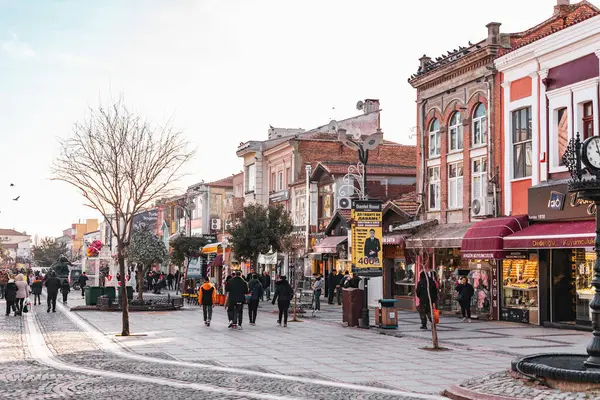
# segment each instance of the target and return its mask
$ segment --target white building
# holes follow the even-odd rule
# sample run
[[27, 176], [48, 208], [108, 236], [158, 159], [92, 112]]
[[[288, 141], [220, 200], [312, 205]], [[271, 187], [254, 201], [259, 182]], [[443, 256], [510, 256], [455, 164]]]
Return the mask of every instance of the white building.
[[9, 257], [14, 260], [18, 258], [25, 259], [30, 259], [31, 255], [31, 236], [26, 234], [26, 232], [21, 233], [12, 229], [0, 229], [0, 243], [5, 250], [6, 250]]

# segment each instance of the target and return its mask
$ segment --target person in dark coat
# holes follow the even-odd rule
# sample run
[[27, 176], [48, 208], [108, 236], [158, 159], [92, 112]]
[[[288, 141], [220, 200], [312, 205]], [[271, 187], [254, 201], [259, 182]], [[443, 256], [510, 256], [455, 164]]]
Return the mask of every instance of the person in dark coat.
[[248, 282], [252, 279], [252, 278], [255, 273], [255, 272], [254, 268], [251, 268], [249, 273], [247, 275], [245, 279], [247, 283]]
[[214, 285], [212, 285], [208, 276], [205, 276], [203, 285], [199, 288], [199, 301], [201, 306], [202, 304], [203, 312], [204, 324], [209, 327], [212, 317], [213, 305], [216, 292]]
[[[86, 297], [85, 296], [85, 287], [87, 284], [87, 282], [89, 279], [86, 274], [86, 272], [83, 272], [80, 276], [78, 281], [82, 292], [82, 298]], [[120, 283], [120, 279], [118, 277], [118, 279]]]
[[17, 317], [18, 314], [15, 305], [16, 300], [17, 288], [14, 279], [10, 278], [5, 287], [6, 312], [7, 317], [10, 314], [11, 309]]
[[58, 292], [61, 286], [61, 280], [56, 276], [56, 272], [52, 271], [49, 278], [46, 280], [45, 284], [47, 292], [47, 306], [48, 304], [47, 312], [49, 313], [52, 307], [52, 312], [55, 312], [56, 307], [56, 303]]
[[275, 304], [276, 300], [278, 302], [279, 314], [278, 324], [281, 325], [283, 316], [283, 326], [287, 328], [288, 312], [290, 304], [293, 297], [293, 290], [285, 276], [281, 276], [279, 280], [275, 284], [275, 293], [271, 304]]
[[68, 293], [69, 295], [70, 290], [70, 286], [67, 280], [66, 279], [62, 282], [60, 290], [62, 294], [63, 304], [67, 303]]
[[265, 300], [264, 299], [264, 295], [265, 293], [267, 297], [267, 301], [271, 301], [271, 278], [268, 272], [264, 271], [262, 276], [261, 277], [261, 283], [263, 287], [263, 296], [261, 299]]
[[33, 294], [34, 294], [34, 305], [38, 305], [41, 304], [41, 299], [40, 297], [42, 292], [43, 284], [40, 276], [38, 274], [35, 279], [31, 285], [31, 289]]
[[[431, 304], [435, 308], [438, 297], [438, 290], [436, 284], [436, 273], [430, 269], [432, 268], [425, 267], [425, 271], [422, 271], [417, 286], [416, 293], [419, 300], [419, 313], [421, 321], [421, 329], [427, 329], [427, 319], [432, 322], [430, 300], [431, 298]], [[428, 289], [429, 286], [429, 293]]]
[[263, 288], [262, 284], [258, 278], [258, 276], [255, 272], [252, 277], [248, 284], [249, 291], [250, 295], [250, 299], [248, 303], [250, 325], [255, 325], [257, 314], [259, 302], [263, 295]]
[[233, 307], [228, 306], [230, 305], [229, 296], [229, 288], [228, 284], [229, 282], [233, 277], [234, 276], [230, 274], [226, 277], [225, 281], [225, 285], [226, 301], [224, 305], [227, 309], [227, 311], [228, 321], [232, 322], [233, 320]]
[[173, 290], [173, 286], [174, 276], [172, 273], [169, 273], [167, 276], [167, 280], [168, 290]]
[[457, 299], [459, 304], [461, 308], [462, 320], [464, 322], [466, 321], [471, 322], [471, 301], [474, 294], [474, 287], [469, 283], [467, 277], [462, 277], [460, 280], [460, 284], [457, 285], [455, 289], [458, 294]]
[[328, 284], [328, 304], [333, 304], [334, 295], [336, 290], [337, 276], [337, 270], [334, 269], [328, 276], [327, 278]]
[[232, 328], [242, 329], [243, 315], [243, 306], [245, 302], [248, 291], [248, 283], [242, 278], [241, 271], [237, 270], [234, 277], [227, 284], [229, 295], [229, 308], [233, 308], [233, 318], [230, 322], [229, 327]]
[[355, 272], [354, 274], [353, 272], [352, 277], [349, 282], [349, 287], [352, 288], [359, 288], [359, 286], [361, 279]]

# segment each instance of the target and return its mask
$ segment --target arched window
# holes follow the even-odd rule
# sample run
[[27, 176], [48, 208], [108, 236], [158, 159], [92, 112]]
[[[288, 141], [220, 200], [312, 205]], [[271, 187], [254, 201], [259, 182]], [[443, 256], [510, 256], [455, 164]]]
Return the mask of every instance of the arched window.
[[486, 114], [486, 110], [483, 104], [479, 103], [475, 109], [473, 115], [473, 124], [472, 128], [473, 134], [472, 140], [473, 142], [473, 146], [484, 145], [487, 143], [487, 133]]
[[433, 119], [430, 124], [429, 129], [429, 157], [435, 157], [440, 155], [440, 148], [441, 150], [440, 141], [440, 127], [439, 123], [437, 119]]
[[452, 116], [450, 121], [449, 132], [449, 151], [457, 151], [463, 149], [463, 139], [462, 118], [460, 112], [455, 112]]

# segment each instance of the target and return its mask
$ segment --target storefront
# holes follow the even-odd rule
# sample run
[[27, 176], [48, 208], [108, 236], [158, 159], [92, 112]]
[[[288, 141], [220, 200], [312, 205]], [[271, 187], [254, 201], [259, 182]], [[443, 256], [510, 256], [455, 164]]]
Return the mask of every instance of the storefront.
[[504, 239], [504, 247], [514, 259], [505, 261], [502, 266], [502, 277], [503, 315], [506, 319], [550, 326], [558, 325], [587, 328], [591, 326], [591, 314], [589, 308], [589, 303], [595, 292], [591, 284], [595, 255], [593, 251], [595, 235], [595, 207], [590, 203], [577, 198], [576, 194], [568, 193], [566, 183], [550, 185], [541, 185], [529, 189], [528, 210], [530, 220], [534, 220], [529, 227], [509, 236]]
[[458, 278], [467, 277], [469, 283], [474, 287], [474, 294], [471, 304], [471, 312], [476, 318], [498, 320], [501, 316], [501, 308], [499, 300], [499, 287], [498, 283], [499, 271], [503, 263], [510, 262], [511, 255], [504, 251], [504, 238], [510, 235], [520, 231], [528, 226], [528, 216], [510, 216], [504, 217], [487, 219], [476, 223], [468, 230], [462, 242], [461, 253], [466, 268], [458, 271]]
[[348, 236], [330, 236], [322, 239], [313, 247], [314, 251], [309, 256], [313, 261], [313, 267], [312, 271], [313, 275], [319, 274], [325, 277], [334, 270], [345, 271], [347, 260], [346, 261], [347, 254]]
[[405, 251], [405, 234], [383, 234], [383, 297], [388, 299], [393, 298], [397, 299], [396, 306], [401, 309], [416, 310], [415, 297], [416, 280], [415, 269], [415, 263], [408, 257]]

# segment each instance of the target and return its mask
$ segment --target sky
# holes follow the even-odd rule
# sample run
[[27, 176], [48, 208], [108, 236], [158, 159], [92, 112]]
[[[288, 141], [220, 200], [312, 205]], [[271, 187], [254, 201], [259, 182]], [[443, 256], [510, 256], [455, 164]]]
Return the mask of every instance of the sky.
[[448, 51], [486, 38], [488, 22], [502, 22], [501, 32], [520, 32], [552, 16], [554, 0], [507, 0], [500, 2], [473, 0], [441, 0], [415, 1], [381, 0], [360, 1], [350, 0], [107, 0], [0, 0], [0, 223], [0, 228], [13, 228], [33, 235], [58, 237], [76, 221], [99, 216], [95, 211], [84, 206], [83, 196], [66, 184], [52, 180], [49, 168], [58, 150], [57, 138], [68, 137], [75, 122], [83, 119], [87, 109], [123, 96], [128, 107], [157, 125], [171, 119], [175, 128], [182, 131], [198, 154], [186, 167], [187, 176], [180, 186], [223, 178], [241, 170], [243, 162], [234, 154], [240, 142], [266, 139], [269, 126], [309, 129], [361, 113], [354, 108], [358, 100], [377, 97], [381, 102], [384, 138], [409, 145], [417, 141], [411, 134], [416, 123], [415, 92], [406, 81], [418, 68], [418, 58], [425, 53], [435, 58]]

